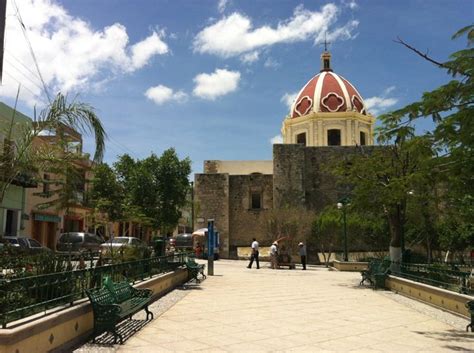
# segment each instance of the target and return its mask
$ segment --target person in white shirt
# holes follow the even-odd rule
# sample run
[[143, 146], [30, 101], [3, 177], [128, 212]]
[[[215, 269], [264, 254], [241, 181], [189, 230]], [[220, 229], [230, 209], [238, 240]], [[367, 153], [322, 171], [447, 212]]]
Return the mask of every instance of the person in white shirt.
[[256, 264], [256, 268], [259, 269], [259, 244], [256, 239], [257, 238], [253, 238], [253, 241], [251, 245], [252, 250], [250, 262], [247, 268], [251, 268], [254, 260], [255, 260]]
[[276, 269], [278, 268], [278, 264], [277, 257], [278, 252], [277, 241], [273, 242], [270, 248], [270, 253], [271, 267], [272, 269]]

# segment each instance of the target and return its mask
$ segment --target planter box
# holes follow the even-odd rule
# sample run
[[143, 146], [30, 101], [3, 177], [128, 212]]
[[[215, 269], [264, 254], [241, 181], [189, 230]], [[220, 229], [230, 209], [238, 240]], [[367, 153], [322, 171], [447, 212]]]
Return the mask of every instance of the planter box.
[[339, 271], [346, 271], [359, 272], [363, 270], [366, 270], [368, 266], [368, 262], [350, 262], [352, 261], [344, 262], [346, 261], [333, 260], [333, 267]]
[[385, 281], [385, 287], [397, 293], [423, 302], [465, 317], [470, 319], [470, 314], [465, 305], [469, 300], [474, 300], [473, 296], [457, 293], [440, 288], [398, 277], [389, 275]]

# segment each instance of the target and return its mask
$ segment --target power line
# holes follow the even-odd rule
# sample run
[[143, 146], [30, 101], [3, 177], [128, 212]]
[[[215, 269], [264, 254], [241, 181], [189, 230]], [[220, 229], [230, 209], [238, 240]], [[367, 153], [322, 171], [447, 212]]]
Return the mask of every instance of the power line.
[[24, 72], [19, 69], [17, 65], [16, 65], [12, 62], [6, 57], [3, 57], [9, 62], [12, 67], [30, 82], [40, 89], [41, 91], [42, 89], [41, 85], [40, 85], [32, 80], [29, 76], [27, 76]]
[[22, 66], [30, 73], [35, 77], [35, 78], [40, 79], [37, 75], [38, 74], [34, 72], [26, 65], [19, 59], [9, 50], [5, 49], [6, 53], [10, 56], [17, 62]]
[[11, 77], [14, 80], [24, 88], [28, 91], [34, 95], [32, 96], [37, 96], [37, 93], [32, 91], [31, 89], [19, 80], [12, 75], [6, 71], [4, 73]]
[[39, 76], [43, 86], [43, 89], [46, 95], [49, 102], [50, 103], [52, 102], [44, 80], [39, 67], [38, 62], [31, 43], [29, 39], [25, 24], [24, 23], [21, 16], [20, 12], [15, 0], [13, 0], [13, 3], [15, 7], [17, 13], [16, 16], [21, 26], [23, 34], [27, 43], [34, 62]]

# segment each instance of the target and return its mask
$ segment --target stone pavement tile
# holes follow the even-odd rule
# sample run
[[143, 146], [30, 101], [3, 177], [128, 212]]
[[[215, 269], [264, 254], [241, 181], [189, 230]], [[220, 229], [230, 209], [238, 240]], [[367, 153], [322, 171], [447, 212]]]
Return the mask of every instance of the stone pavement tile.
[[317, 332], [313, 332], [309, 333], [301, 333], [290, 335], [285, 337], [286, 340], [293, 342], [295, 347], [299, 345], [305, 345], [310, 346], [321, 341], [327, 340], [327, 338], [317, 334], [319, 333]]
[[229, 345], [222, 347], [224, 349], [228, 352], [251, 352], [253, 353], [270, 352], [274, 353], [274, 349], [273, 349], [266, 344], [266, 342], [262, 341], [257, 341], [260, 343], [256, 345], [255, 341], [251, 341], [253, 342], [246, 342], [237, 344]]
[[284, 327], [287, 325], [283, 324], [279, 324], [281, 325], [277, 327], [270, 327], [262, 329], [255, 330], [256, 333], [260, 333], [267, 336], [274, 337], [283, 337], [289, 335], [294, 334], [298, 332], [298, 328], [294, 326], [292, 326]]
[[328, 351], [326, 350], [319, 349], [318, 346], [312, 345], [301, 345], [303, 346], [298, 346], [288, 349], [286, 349], [280, 352], [284, 352], [293, 353], [291, 352], [300, 353], [313, 353], [318, 352], [316, 353], [335, 352], [331, 350]]
[[239, 338], [243, 337], [245, 340], [246, 341], [256, 341], [264, 339], [268, 339], [272, 337], [270, 336], [265, 334], [249, 331], [245, 332], [240, 332], [236, 333], [232, 332], [229, 332], [229, 335], [234, 337]]
[[168, 344], [162, 346], [171, 351], [178, 352], [187, 352], [199, 350], [205, 350], [214, 348], [210, 346], [201, 342], [194, 340], [182, 340], [178, 342], [166, 343]]
[[145, 340], [152, 343], [167, 343], [180, 341], [184, 338], [181, 334], [171, 333], [167, 331], [163, 330], [158, 330], [151, 328], [149, 329], [142, 329], [139, 335], [132, 336], [130, 339], [132, 340], [135, 337]]
[[417, 352], [421, 349], [420, 348], [410, 344], [410, 342], [397, 343], [395, 342], [379, 342], [381, 343], [374, 344], [370, 344], [366, 347], [380, 352], [391, 352], [389, 353], [398, 352]]
[[225, 334], [230, 332], [237, 333], [247, 331], [247, 328], [243, 325], [239, 326], [239, 325], [228, 325], [217, 324], [219, 325], [211, 326], [207, 327], [206, 329], [208, 332], [220, 334]]
[[375, 331], [371, 330], [371, 332], [360, 334], [355, 336], [364, 341], [377, 343], [375, 342], [386, 342], [387, 340], [387, 336], [396, 335], [399, 331], [395, 331], [389, 332], [391, 331], [383, 330]]
[[214, 336], [210, 336], [206, 337], [196, 338], [194, 339], [200, 342], [213, 347], [216, 348], [222, 347], [228, 345], [236, 344], [245, 342], [245, 337], [240, 337], [232, 336], [228, 334], [217, 334]]
[[255, 343], [260, 344], [263, 346], [266, 346], [272, 349], [272, 351], [276, 351], [294, 348], [301, 345], [301, 343], [296, 342], [292, 340], [287, 339], [287, 336], [285, 337], [274, 336], [269, 339], [258, 341], [254, 341]]
[[327, 350], [331, 350], [339, 352], [344, 352], [348, 351], [352, 349], [362, 349], [365, 347], [370, 346], [370, 342], [362, 340], [360, 338], [352, 336], [354, 337], [344, 337], [320, 342], [316, 346], [322, 349]]

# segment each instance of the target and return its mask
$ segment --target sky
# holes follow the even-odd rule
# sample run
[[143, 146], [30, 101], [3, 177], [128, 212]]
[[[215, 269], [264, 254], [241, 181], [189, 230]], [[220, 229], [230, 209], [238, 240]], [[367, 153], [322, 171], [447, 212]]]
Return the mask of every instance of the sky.
[[[281, 125], [294, 96], [320, 69], [320, 55], [325, 47], [321, 44], [327, 37], [334, 71], [349, 80], [360, 92], [369, 111], [375, 115], [401, 107], [420, 98], [423, 92], [433, 89], [451, 79], [446, 73], [425, 61], [394, 41], [398, 36], [441, 62], [447, 60], [452, 52], [465, 48], [465, 39], [451, 40], [451, 35], [474, 20], [474, 2], [467, 0], [436, 0], [366, 1], [358, 0], [320, 1], [258, 0], [252, 1], [232, 0], [7, 0], [7, 8], [3, 83], [0, 87], [0, 100], [12, 106], [20, 84], [19, 109], [29, 117], [46, 105], [47, 99], [42, 80], [51, 97], [60, 92], [94, 107], [108, 134], [105, 161], [112, 164], [120, 154], [128, 153], [135, 158], [145, 158], [152, 152], [159, 154], [173, 146], [181, 158], [190, 157], [194, 172], [202, 172], [203, 160], [259, 160], [272, 158], [272, 143], [279, 142]], [[85, 150], [93, 154], [93, 137], [84, 135]], [[418, 126], [419, 131], [432, 128], [428, 119]], [[32, 53], [36, 59], [41, 77], [38, 73]]]

